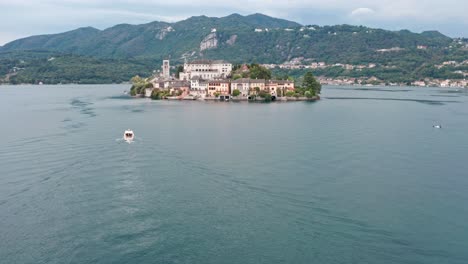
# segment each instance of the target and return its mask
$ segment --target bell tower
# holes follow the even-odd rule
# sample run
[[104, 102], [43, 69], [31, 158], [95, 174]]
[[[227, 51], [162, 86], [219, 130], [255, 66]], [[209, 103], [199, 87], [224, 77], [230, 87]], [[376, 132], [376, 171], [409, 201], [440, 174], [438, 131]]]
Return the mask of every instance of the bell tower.
[[168, 60], [163, 60], [162, 71], [162, 76], [163, 78], [168, 79], [170, 78], [170, 61]]

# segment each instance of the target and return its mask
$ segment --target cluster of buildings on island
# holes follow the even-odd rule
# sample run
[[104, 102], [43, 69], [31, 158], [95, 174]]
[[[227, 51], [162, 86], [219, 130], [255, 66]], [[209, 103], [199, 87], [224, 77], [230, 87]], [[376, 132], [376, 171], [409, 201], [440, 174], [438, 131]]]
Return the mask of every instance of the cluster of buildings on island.
[[150, 97], [154, 89], [167, 90], [172, 94], [177, 94], [181, 97], [210, 98], [230, 98], [238, 89], [240, 97], [246, 97], [259, 91], [267, 91], [273, 96], [283, 95], [288, 91], [294, 91], [294, 82], [287, 80], [271, 80], [243, 78], [233, 80], [231, 78], [233, 67], [231, 63], [220, 60], [200, 60], [184, 63], [183, 71], [178, 73], [178, 78], [170, 74], [170, 64], [169, 60], [164, 60], [162, 66], [162, 73], [150, 80], [154, 87], [145, 89], [145, 96]]

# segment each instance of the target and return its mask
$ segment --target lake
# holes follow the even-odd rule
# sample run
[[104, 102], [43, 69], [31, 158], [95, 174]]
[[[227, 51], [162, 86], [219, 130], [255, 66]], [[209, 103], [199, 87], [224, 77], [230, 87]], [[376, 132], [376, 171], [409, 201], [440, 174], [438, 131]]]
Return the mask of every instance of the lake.
[[[0, 120], [2, 135], [0, 146], [0, 263], [380, 263], [468, 264], [468, 91], [461, 89], [398, 87], [324, 87], [321, 102], [256, 103], [152, 101], [148, 99], [130, 99], [122, 95], [129, 85], [81, 85], [45, 86], [0, 86]], [[134, 131], [136, 139], [131, 145], [122, 141], [123, 131], [129, 128]], [[442, 125], [441, 129], [432, 128], [436, 124]]]

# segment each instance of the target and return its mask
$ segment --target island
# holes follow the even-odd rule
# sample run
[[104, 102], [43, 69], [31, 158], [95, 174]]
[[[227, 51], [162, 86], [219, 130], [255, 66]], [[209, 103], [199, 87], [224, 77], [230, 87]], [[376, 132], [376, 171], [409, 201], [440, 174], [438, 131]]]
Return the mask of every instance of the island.
[[320, 99], [321, 84], [310, 71], [306, 73], [296, 82], [291, 76], [277, 76], [273, 77], [271, 71], [266, 67], [255, 63], [249, 64], [233, 64], [223, 60], [198, 60], [187, 62], [182, 65], [175, 67], [175, 73], [171, 74], [170, 60], [164, 60], [160, 70], [152, 76], [145, 78], [134, 76], [131, 80], [132, 85], [130, 95], [136, 97], [146, 97], [156, 100], [206, 100], [267, 102], [276, 101], [314, 101]]

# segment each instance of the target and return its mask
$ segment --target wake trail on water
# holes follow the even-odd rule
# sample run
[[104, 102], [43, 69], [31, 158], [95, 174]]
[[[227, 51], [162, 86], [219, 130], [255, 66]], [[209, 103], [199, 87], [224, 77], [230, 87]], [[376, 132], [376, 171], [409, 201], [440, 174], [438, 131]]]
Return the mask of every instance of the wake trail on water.
[[137, 138], [131, 141], [128, 141], [123, 138], [118, 138], [114, 140], [118, 143], [128, 143], [130, 144], [143, 141], [143, 139], [141, 138]]

